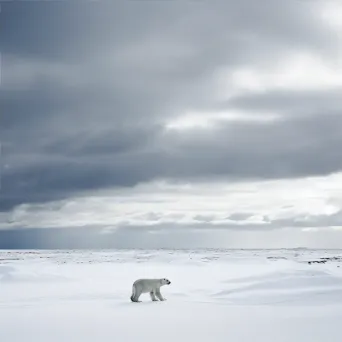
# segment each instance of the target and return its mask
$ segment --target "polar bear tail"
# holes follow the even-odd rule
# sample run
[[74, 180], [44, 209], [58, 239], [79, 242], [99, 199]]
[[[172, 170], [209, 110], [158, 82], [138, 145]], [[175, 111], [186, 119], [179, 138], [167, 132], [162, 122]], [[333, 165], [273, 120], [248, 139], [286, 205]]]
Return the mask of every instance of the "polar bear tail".
[[132, 294], [130, 298], [132, 302], [133, 302], [137, 301], [135, 299], [136, 289], [135, 291], [135, 287], [133, 284], [132, 289]]

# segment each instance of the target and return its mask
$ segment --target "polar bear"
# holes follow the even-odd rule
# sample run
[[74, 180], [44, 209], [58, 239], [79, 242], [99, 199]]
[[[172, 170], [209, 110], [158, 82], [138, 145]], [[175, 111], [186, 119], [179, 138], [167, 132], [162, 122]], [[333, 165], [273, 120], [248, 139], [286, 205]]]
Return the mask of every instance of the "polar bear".
[[138, 300], [140, 299], [139, 298], [142, 293], [150, 293], [150, 294], [152, 301], [157, 301], [156, 296], [157, 296], [160, 301], [162, 301], [167, 300], [161, 296], [160, 287], [166, 285], [170, 285], [171, 283], [168, 279], [164, 278], [161, 279], [139, 279], [134, 282], [132, 288], [132, 294], [130, 298], [132, 302], [142, 302]]

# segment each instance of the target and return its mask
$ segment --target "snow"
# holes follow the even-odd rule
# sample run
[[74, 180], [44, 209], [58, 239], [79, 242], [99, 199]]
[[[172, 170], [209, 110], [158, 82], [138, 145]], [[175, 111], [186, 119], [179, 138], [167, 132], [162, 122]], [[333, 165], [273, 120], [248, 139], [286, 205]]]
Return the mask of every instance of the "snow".
[[[290, 250], [153, 250], [77, 251], [0, 251], [0, 341], [6, 342], [103, 341], [120, 342], [141, 341], [214, 341], [293, 342], [342, 341], [342, 331], [339, 325], [342, 319], [342, 270], [340, 260], [342, 251], [332, 251], [296, 249]], [[168, 299], [164, 302], [151, 302], [148, 293], [141, 296], [142, 303], [131, 303], [130, 298], [133, 280], [148, 277], [167, 277], [173, 284], [161, 288], [162, 295]], [[308, 261], [330, 259], [326, 263], [308, 264]]]

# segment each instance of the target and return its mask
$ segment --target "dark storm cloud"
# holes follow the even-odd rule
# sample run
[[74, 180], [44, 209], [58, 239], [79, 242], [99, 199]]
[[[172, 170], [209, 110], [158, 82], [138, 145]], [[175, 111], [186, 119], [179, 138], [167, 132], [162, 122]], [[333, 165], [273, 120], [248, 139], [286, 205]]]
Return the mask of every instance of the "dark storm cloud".
[[120, 2], [112, 3], [108, 1], [95, 2], [89, 1], [84, 2], [74, 1], [3, 1], [1, 14], [2, 26], [0, 34], [2, 53], [26, 57], [36, 57], [40, 60], [50, 59], [54, 61], [79, 61], [82, 55], [90, 52], [95, 45], [100, 48], [105, 46], [109, 43], [114, 44], [118, 48], [130, 42], [138, 39], [154, 30], [158, 27], [162, 27], [179, 14], [179, 7], [165, 5], [159, 6], [155, 4], [132, 2]]
[[[339, 108], [327, 100], [317, 109], [317, 94], [308, 94], [300, 99], [296, 94], [271, 94], [266, 98], [237, 98], [227, 105], [235, 108], [256, 106], [277, 110], [294, 98], [295, 102], [287, 107], [293, 118], [267, 125], [253, 124], [222, 124], [216, 133], [193, 133], [183, 136], [179, 133], [163, 132], [162, 123], [189, 108], [199, 109], [214, 106], [214, 75], [222, 66], [231, 70], [238, 66], [251, 65], [262, 66], [291, 49], [299, 48], [326, 54], [335, 52], [334, 36], [312, 17], [312, 5], [298, 1], [265, 1], [261, 4], [250, 1], [226, 1], [212, 3], [100, 2], [85, 4], [58, 2], [3, 3], [1, 12], [2, 28], [0, 32], [3, 76], [0, 96], [2, 111], [0, 134], [3, 143], [2, 172], [2, 190], [0, 200], [0, 210], [5, 211], [20, 203], [45, 201], [68, 197], [80, 191], [117, 186], [132, 186], [138, 183], [159, 178], [189, 179], [197, 177], [209, 180], [217, 177], [244, 178], [272, 178], [324, 174], [342, 169], [336, 146], [341, 145], [340, 118], [331, 112]], [[294, 118], [303, 112], [312, 114], [300, 119]], [[322, 134], [322, 126], [329, 130], [329, 134]], [[334, 103], [340, 104], [335, 95]]]

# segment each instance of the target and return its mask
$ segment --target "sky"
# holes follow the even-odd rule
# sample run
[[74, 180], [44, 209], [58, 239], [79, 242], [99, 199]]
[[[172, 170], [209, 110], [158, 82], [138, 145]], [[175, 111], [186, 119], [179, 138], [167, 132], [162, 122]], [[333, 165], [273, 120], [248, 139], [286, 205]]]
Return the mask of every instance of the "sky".
[[1, 54], [0, 117], [1, 161], [0, 217], [0, 248], [298, 248], [342, 248], [342, 22], [342, 3], [338, 0], [240, 0], [81, 1], [6, 1], [1, 3], [0, 50]]

